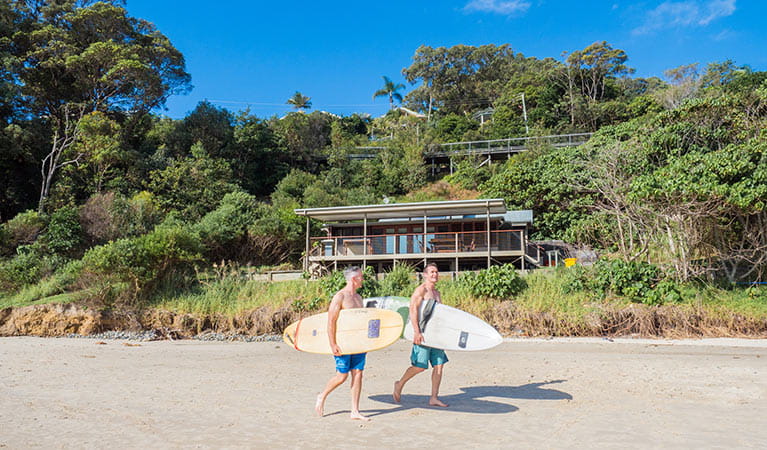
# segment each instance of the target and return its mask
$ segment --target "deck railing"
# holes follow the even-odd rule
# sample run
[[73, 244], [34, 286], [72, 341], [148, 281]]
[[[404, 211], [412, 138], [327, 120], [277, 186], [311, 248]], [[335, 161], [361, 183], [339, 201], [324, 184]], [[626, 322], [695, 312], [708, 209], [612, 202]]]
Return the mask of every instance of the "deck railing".
[[486, 153], [514, 151], [524, 151], [531, 145], [550, 145], [556, 147], [564, 147], [577, 146], [582, 144], [589, 140], [593, 133], [574, 133], [571, 134], [521, 137], [489, 140], [457, 142], [440, 144], [439, 150], [429, 153], [428, 156], [446, 156], [458, 154]]
[[[394, 234], [359, 236], [335, 236], [311, 238], [310, 257], [367, 256], [423, 254], [458, 253], [471, 253], [486, 254], [488, 250], [487, 231], [473, 231], [471, 232], [441, 232]], [[523, 230], [492, 230], [490, 234], [490, 251], [523, 251]]]

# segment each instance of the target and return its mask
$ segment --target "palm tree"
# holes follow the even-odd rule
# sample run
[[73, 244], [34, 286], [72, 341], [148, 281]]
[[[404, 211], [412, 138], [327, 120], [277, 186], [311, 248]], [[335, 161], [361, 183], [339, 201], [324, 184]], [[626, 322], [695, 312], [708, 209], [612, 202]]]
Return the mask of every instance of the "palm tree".
[[292, 97], [288, 99], [286, 103], [292, 105], [294, 109], [298, 110], [302, 112], [306, 109], [311, 109], [311, 97], [305, 96], [298, 91], [297, 90]]
[[388, 97], [390, 105], [390, 109], [393, 109], [393, 104], [395, 100], [401, 103], [403, 99], [401, 94], [396, 92], [406, 87], [400, 83], [396, 84], [390, 79], [386, 76], [382, 76], [384, 83], [384, 87], [376, 91], [373, 95], [373, 101], [378, 97], [384, 96]]

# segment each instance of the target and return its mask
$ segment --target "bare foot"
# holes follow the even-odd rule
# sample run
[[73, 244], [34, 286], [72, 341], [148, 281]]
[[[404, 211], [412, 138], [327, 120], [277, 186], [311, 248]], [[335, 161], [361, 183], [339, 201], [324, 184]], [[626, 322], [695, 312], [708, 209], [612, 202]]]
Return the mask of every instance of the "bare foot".
[[400, 403], [401, 399], [401, 389], [399, 380], [394, 382], [393, 399], [395, 403]]
[[449, 405], [443, 402], [438, 399], [431, 399], [430, 398], [429, 405], [433, 406], [444, 407], [448, 407]]
[[352, 412], [350, 416], [351, 420], [358, 420], [362, 421], [367, 422], [371, 421], [371, 419], [365, 416], [361, 415], [361, 413], [359, 412]]
[[324, 407], [324, 399], [321, 394], [319, 394], [316, 399], [315, 406], [315, 410], [317, 414], [319, 417], [323, 417]]

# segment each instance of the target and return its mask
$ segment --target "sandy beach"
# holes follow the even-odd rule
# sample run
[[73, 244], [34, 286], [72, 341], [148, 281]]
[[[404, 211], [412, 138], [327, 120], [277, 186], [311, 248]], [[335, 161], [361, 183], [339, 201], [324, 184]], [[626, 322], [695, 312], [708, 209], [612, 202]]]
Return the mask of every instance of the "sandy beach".
[[767, 443], [767, 341], [724, 339], [693, 341], [574, 339], [510, 340], [486, 352], [451, 353], [441, 391], [449, 409], [427, 407], [430, 378], [422, 373], [406, 386], [401, 405], [391, 402], [392, 383], [408, 365], [409, 343], [402, 340], [388, 348], [368, 355], [360, 409], [373, 419], [368, 424], [349, 420], [349, 384], [330, 394], [323, 419], [313, 415], [314, 398], [335, 369], [329, 356], [301, 353], [280, 342], [244, 343], [181, 341], [136, 342], [131, 340], [0, 338], [0, 448], [444, 448], [758, 448]]

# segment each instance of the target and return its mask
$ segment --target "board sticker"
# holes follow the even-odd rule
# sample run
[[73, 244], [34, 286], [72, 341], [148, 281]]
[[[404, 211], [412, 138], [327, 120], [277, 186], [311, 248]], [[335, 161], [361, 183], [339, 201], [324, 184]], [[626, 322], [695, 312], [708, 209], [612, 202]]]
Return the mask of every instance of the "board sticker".
[[469, 336], [468, 332], [462, 331], [460, 334], [458, 345], [461, 348], [466, 348], [468, 336]]
[[368, 325], [368, 338], [378, 338], [380, 335], [380, 319], [372, 319], [374, 320], [369, 320]]

